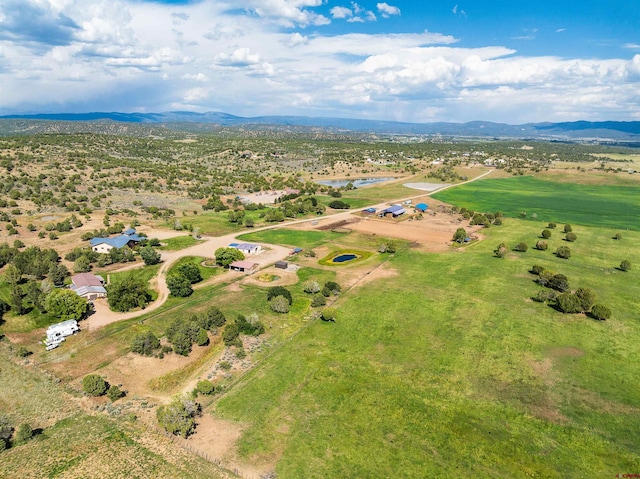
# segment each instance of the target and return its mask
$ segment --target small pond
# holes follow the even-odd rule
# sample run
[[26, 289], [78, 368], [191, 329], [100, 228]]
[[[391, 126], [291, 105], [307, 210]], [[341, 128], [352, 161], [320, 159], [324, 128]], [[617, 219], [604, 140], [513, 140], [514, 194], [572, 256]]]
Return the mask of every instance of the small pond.
[[331, 260], [331, 262], [336, 263], [342, 263], [353, 260], [359, 257], [358, 256], [358, 255], [350, 253], [346, 253], [348, 254], [341, 254], [335, 257]]
[[396, 179], [397, 178], [391, 177], [382, 177], [378, 178], [362, 178], [352, 179], [320, 180], [316, 180], [315, 182], [322, 185], [326, 186], [330, 186], [334, 188], [338, 188], [346, 186], [350, 183], [353, 183], [354, 187], [358, 188], [364, 186]]

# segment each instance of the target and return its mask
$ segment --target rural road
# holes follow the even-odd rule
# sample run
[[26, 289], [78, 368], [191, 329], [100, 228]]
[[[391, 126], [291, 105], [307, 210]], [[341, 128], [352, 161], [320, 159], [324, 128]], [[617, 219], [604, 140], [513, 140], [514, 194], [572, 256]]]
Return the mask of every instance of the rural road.
[[[191, 256], [214, 257], [215, 250], [221, 247], [227, 247], [231, 243], [240, 241], [236, 237], [248, 232], [238, 232], [217, 237], [204, 237], [202, 242], [179, 251], [161, 252], [162, 263], [158, 273], [152, 284], [158, 293], [158, 298], [144, 309], [123, 313], [111, 311], [108, 306], [106, 298], [94, 301], [95, 312], [85, 322], [89, 330], [95, 330], [114, 322], [134, 318], [159, 309], [165, 302], [170, 294], [166, 282], [166, 276], [171, 266], [182, 257]], [[268, 249], [256, 255], [250, 256], [247, 259], [258, 264], [262, 268], [285, 258], [290, 255], [290, 248], [274, 245], [262, 245]], [[251, 229], [251, 232], [258, 232], [272, 229], [283, 228], [312, 221], [320, 221], [328, 218], [333, 222], [352, 217], [353, 211], [346, 211], [339, 213], [297, 220]], [[480, 175], [461, 183], [447, 185], [432, 191], [422, 191], [421, 194], [392, 201], [394, 203], [412, 200], [478, 180], [490, 174], [494, 170], [490, 170]], [[221, 279], [226, 279], [233, 275], [239, 278], [245, 276], [245, 273], [227, 272], [225, 275], [213, 278], [214, 282]], [[363, 207], [358, 210], [370, 207], [380, 209], [389, 205], [390, 201]], [[119, 271], [133, 268], [128, 266]], [[143, 267], [141, 262], [137, 267]]]

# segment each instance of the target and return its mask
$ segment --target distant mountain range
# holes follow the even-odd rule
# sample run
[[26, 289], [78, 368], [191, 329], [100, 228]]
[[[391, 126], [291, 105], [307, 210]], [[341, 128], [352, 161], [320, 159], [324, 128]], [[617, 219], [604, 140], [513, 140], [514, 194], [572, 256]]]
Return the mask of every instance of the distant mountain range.
[[512, 138], [526, 138], [535, 139], [628, 142], [640, 142], [640, 121], [621, 122], [615, 121], [592, 122], [586, 121], [555, 123], [532, 123], [517, 125], [479, 121], [464, 123], [414, 123], [325, 117], [279, 116], [243, 117], [217, 112], [199, 113], [179, 111], [158, 113], [137, 113], [99, 112], [74, 114], [70, 113], [0, 116], [0, 120], [14, 120], [11, 124], [1, 121], [0, 132], [5, 134], [29, 132], [40, 128], [27, 128], [25, 122], [38, 121], [108, 123], [162, 125], [167, 129], [203, 131], [195, 125], [207, 125], [221, 127], [244, 127], [248, 128], [281, 127], [290, 127], [296, 129], [321, 129], [337, 132], [349, 132], [402, 135], [439, 135], [449, 137]]

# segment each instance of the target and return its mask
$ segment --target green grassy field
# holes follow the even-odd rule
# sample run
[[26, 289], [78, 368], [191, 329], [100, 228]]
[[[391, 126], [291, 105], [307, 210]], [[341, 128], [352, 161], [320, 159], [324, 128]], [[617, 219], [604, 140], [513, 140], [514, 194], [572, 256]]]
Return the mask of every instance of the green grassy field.
[[559, 183], [537, 179], [533, 177], [517, 177], [502, 179], [486, 179], [453, 188], [433, 195], [436, 199], [460, 206], [483, 212], [502, 211], [506, 216], [517, 217], [521, 211], [526, 212], [529, 219], [535, 213], [539, 222], [551, 221], [594, 226], [604, 226], [614, 228], [640, 230], [640, 204], [638, 200], [640, 188], [628, 186], [604, 186], [566, 183]]
[[175, 272], [177, 267], [182, 264], [187, 263], [194, 263], [199, 267], [200, 273], [202, 277], [202, 281], [205, 281], [212, 277], [217, 275], [222, 274], [227, 270], [221, 267], [210, 267], [202, 266], [202, 262], [208, 258], [196, 256], [186, 256], [179, 259], [176, 263], [172, 265], [168, 273], [169, 274]]
[[345, 234], [341, 233], [336, 233], [329, 231], [306, 231], [281, 228], [245, 234], [237, 237], [243, 241], [256, 242], [260, 242], [305, 248], [314, 248], [328, 241], [336, 240]]
[[168, 238], [161, 241], [162, 246], [156, 249], [164, 251], [174, 251], [184, 249], [199, 243], [201, 241], [194, 239], [192, 235], [184, 235], [178, 236], [172, 238]]
[[[337, 323], [313, 323], [245, 378], [215, 406], [218, 414], [250, 424], [240, 441], [240, 452], [249, 459], [281, 457], [276, 468], [280, 477], [446, 477], [466, 475], [477, 477], [611, 477], [620, 471], [639, 470], [640, 390], [635, 386], [640, 369], [639, 333], [640, 287], [636, 272], [623, 273], [614, 269], [622, 258], [639, 264], [640, 254], [635, 246], [640, 234], [630, 232], [619, 242], [612, 240], [610, 229], [578, 228], [571, 260], [561, 260], [552, 255], [553, 247], [566, 243], [554, 234], [549, 252], [510, 253], [504, 260], [493, 257], [492, 251], [499, 242], [535, 244], [540, 231], [536, 224], [509, 219], [503, 227], [486, 230], [489, 238], [458, 253], [434, 255], [405, 250], [389, 261], [398, 276], [369, 283], [339, 302]], [[564, 315], [547, 306], [530, 300], [539, 288], [528, 271], [534, 263], [567, 275], [573, 288], [584, 286], [594, 289], [600, 301], [615, 311], [612, 320], [600, 323], [581, 315]]]

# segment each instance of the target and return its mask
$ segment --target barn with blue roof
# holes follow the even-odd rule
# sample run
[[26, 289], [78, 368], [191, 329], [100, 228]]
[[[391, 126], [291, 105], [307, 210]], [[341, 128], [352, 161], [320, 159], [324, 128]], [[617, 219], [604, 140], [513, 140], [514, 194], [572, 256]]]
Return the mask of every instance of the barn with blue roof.
[[416, 205], [415, 204], [415, 209], [420, 212], [426, 212], [428, 208], [428, 205], [425, 203], [420, 203]]
[[396, 217], [406, 213], [406, 210], [400, 205], [393, 205], [383, 210], [379, 213], [379, 216], [382, 217], [387, 216], [385, 215], [390, 214], [394, 217]]

